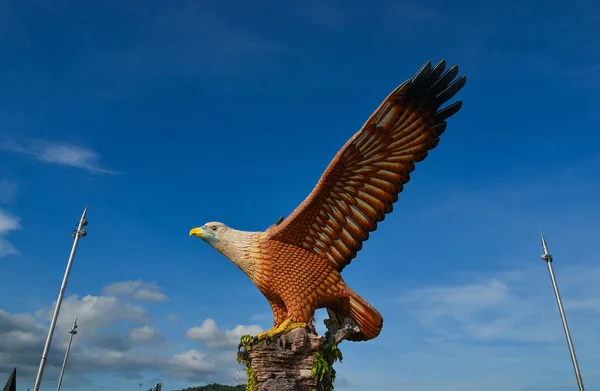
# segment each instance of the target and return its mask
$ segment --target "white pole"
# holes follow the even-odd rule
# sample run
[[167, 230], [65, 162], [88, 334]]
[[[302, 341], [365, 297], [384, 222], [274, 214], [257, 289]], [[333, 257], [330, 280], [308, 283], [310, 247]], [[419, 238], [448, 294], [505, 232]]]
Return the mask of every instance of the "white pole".
[[57, 391], [61, 391], [60, 390], [62, 383], [63, 377], [67, 362], [72, 342], [74, 335], [78, 333], [76, 329], [78, 328], [77, 321], [77, 317], [75, 317], [72, 328], [69, 331], [70, 336], [64, 359], [62, 366], [60, 375], [58, 383]]
[[553, 259], [548, 251], [545, 239], [541, 232], [541, 239], [544, 252], [541, 257], [547, 264], [557, 303], [562, 322], [563, 327], [567, 341], [568, 346], [579, 389], [579, 391], [584, 391], [584, 386], [576, 356], [563, 306], [555, 276], [552, 264]]
[[70, 272], [80, 238], [87, 235], [87, 232], [83, 229], [88, 223], [86, 219], [87, 210], [87, 206], [86, 206], [81, 217], [77, 228], [73, 233], [74, 242], [72, 248], [68, 261], [67, 266], [59, 293], [47, 338], [43, 352], [34, 387], [34, 391], [39, 391], [39, 389], [44, 370], [45, 365], [51, 344], [54, 331], [67, 284]]

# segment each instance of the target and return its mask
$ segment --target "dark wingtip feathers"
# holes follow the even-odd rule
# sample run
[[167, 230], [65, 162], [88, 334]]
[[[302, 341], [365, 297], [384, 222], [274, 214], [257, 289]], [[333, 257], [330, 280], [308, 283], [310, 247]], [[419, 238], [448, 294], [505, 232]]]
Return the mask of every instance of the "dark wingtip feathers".
[[422, 66], [412, 79], [411, 82], [414, 85], [419, 85], [428, 75], [431, 71], [431, 62], [428, 62]]
[[456, 80], [445, 89], [441, 93], [436, 96], [436, 103], [441, 106], [442, 104], [446, 102], [456, 94], [466, 83], [466, 76], [462, 76]]
[[432, 127], [435, 133], [438, 137], [442, 134], [443, 134], [446, 129], [448, 123], [442, 120], [441, 122], [440, 122], [436, 125]]
[[408, 93], [413, 93], [433, 106], [436, 111], [435, 118], [435, 131], [438, 136], [442, 134], [446, 127], [445, 120], [459, 111], [462, 105], [462, 101], [456, 102], [439, 111], [437, 111], [441, 106], [453, 97], [463, 88], [466, 83], [466, 76], [462, 76], [457, 79], [455, 79], [459, 72], [458, 65], [454, 65], [444, 72], [447, 62], [443, 59], [432, 67], [429, 61], [419, 69], [413, 78], [409, 79], [410, 89]]
[[436, 123], [440, 122], [441, 121], [445, 121], [445, 120], [458, 112], [462, 106], [462, 101], [458, 101], [454, 103], [439, 111], [435, 113], [435, 119]]
[[430, 83], [434, 80], [438, 79], [445, 69], [446, 65], [446, 63], [445, 59], [443, 59], [437, 63], [430, 72], [427, 77], [427, 79], [426, 83]]
[[458, 65], [455, 65], [450, 68], [434, 82], [432, 86], [430, 86], [429, 90], [432, 94], [437, 95], [446, 88], [451, 81], [458, 75]]

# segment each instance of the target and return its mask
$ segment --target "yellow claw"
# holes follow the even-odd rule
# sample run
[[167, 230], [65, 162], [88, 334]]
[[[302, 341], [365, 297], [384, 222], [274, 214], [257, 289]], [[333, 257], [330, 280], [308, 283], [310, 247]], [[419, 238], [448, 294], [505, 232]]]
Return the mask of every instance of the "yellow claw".
[[288, 319], [282, 323], [278, 326], [276, 326], [265, 332], [258, 334], [255, 338], [255, 343], [267, 339], [273, 339], [280, 336], [285, 334], [295, 329], [300, 328], [306, 328], [308, 324], [299, 322], [293, 322], [292, 319]]

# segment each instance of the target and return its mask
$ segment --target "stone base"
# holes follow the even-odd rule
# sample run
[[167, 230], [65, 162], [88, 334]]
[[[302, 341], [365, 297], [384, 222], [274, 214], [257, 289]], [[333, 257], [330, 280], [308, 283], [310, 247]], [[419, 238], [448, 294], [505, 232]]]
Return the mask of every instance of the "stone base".
[[321, 352], [325, 341], [323, 337], [310, 333], [305, 329], [296, 329], [278, 338], [269, 344], [263, 341], [251, 347], [249, 352], [243, 351], [238, 353], [238, 357], [243, 361], [248, 362], [254, 374], [257, 387], [257, 391], [307, 391], [316, 390], [318, 385], [317, 377], [312, 374], [312, 369], [316, 360], [312, 353]]
[[[247, 391], [325, 391], [333, 389], [332, 383], [336, 374], [332, 367], [335, 355], [330, 352], [337, 350], [337, 344], [350, 334], [358, 329], [352, 321], [345, 321], [341, 329], [331, 323], [328, 324], [328, 331], [325, 337], [320, 336], [303, 328], [295, 329], [267, 344], [265, 340], [251, 347], [246, 346], [246, 350], [238, 352], [238, 361], [245, 363], [249, 374]], [[329, 368], [325, 371], [312, 371], [316, 366], [320, 368]], [[317, 360], [320, 360], [321, 366], [317, 366]]]

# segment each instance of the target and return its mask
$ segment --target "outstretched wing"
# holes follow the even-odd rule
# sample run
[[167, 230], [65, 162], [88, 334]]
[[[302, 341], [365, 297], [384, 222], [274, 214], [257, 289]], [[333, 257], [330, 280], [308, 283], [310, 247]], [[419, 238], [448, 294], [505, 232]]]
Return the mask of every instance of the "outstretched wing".
[[267, 230], [269, 238], [298, 246], [314, 253], [326, 256], [337, 270], [341, 271], [356, 255], [369, 235], [392, 209], [395, 202], [415, 167], [415, 163], [424, 159], [437, 144], [446, 127], [446, 120], [460, 109], [462, 102], [458, 101], [441, 110], [440, 106], [454, 96], [465, 84], [466, 76], [454, 80], [458, 73], [458, 66], [454, 66], [444, 73], [445, 61], [443, 60], [432, 68], [430, 61], [422, 67], [413, 78], [403, 83], [390, 94], [356, 134], [341, 149], [330, 164], [311, 193], [287, 219]]

